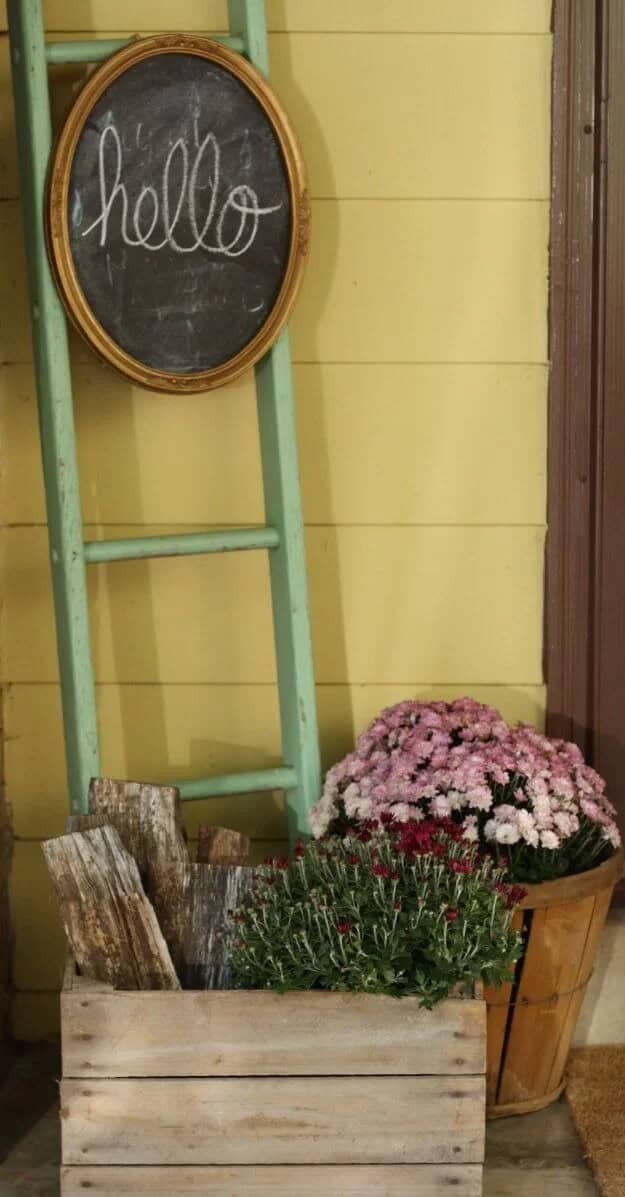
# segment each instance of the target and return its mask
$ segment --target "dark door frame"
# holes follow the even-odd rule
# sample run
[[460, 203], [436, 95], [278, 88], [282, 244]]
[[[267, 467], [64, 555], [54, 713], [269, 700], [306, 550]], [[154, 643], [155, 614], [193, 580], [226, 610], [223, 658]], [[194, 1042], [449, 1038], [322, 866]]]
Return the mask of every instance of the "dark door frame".
[[550, 315], [550, 380], [545, 625], [545, 664], [548, 732], [575, 740], [605, 778], [625, 824], [625, 480], [625, 5], [622, 0], [554, 0], [554, 41]]

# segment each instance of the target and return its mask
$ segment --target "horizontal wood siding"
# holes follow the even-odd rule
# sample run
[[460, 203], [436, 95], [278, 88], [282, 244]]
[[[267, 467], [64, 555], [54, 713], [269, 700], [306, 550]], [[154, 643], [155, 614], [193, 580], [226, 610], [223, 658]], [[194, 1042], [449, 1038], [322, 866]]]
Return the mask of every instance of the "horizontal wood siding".
[[[494, 525], [538, 525], [544, 516], [545, 484], [544, 365], [442, 364], [311, 364], [298, 364], [294, 370], [305, 517], [308, 525]], [[264, 521], [253, 387], [249, 378], [206, 396], [171, 396], [165, 401], [128, 384], [94, 363], [76, 365], [73, 378], [82, 398], [75, 412], [79, 435], [83, 515], [88, 524], [248, 525]], [[45, 510], [38, 441], [35, 385], [32, 366], [18, 365], [0, 371], [0, 417], [13, 451], [6, 458], [0, 482], [2, 509], [8, 524], [45, 524]], [[162, 485], [162, 444], [168, 444], [168, 487]], [[141, 469], [137, 471], [137, 443], [141, 444]]]
[[[271, 30], [364, 32], [369, 31], [402, 33], [409, 32], [540, 33], [549, 33], [551, 0], [474, 0], [469, 4], [455, 0], [422, 0], [341, 0], [340, 6], [333, 0], [266, 0], [267, 21]], [[149, 30], [171, 31], [173, 17], [177, 28], [200, 32], [226, 30], [226, 0], [178, 0], [174, 13], [169, 0], [90, 0], [87, 13], [81, 9], [82, 0], [43, 0], [46, 25], [50, 31], [65, 32], [76, 28], [106, 32], [121, 30], [134, 33]], [[1, 28], [6, 28], [5, 2], [0, 7], [2, 18]]]
[[[452, 684], [466, 677], [474, 685], [497, 683], [541, 684], [540, 594], [536, 590], [536, 577], [542, 574], [543, 536], [540, 527], [380, 526], [310, 527], [306, 536], [316, 680], [325, 684], [427, 683]], [[255, 552], [118, 563], [93, 567], [89, 573], [95, 675], [102, 682], [262, 684], [275, 681], [267, 554]], [[5, 677], [14, 682], [51, 682], [59, 678], [45, 528], [8, 528], [2, 534], [7, 577], [4, 595]], [[157, 526], [86, 527], [87, 538], [165, 533], [172, 528]], [[493, 593], [492, 561], [497, 561], [497, 591]], [[391, 635], [390, 612], [393, 626], [406, 629], [406, 635]], [[440, 628], [455, 629], [455, 635], [441, 636]], [[397, 587], [398, 570], [404, 583]]]
[[[465, 200], [318, 199], [312, 201], [313, 240], [310, 262], [291, 322], [294, 362], [453, 362], [545, 363], [547, 353], [544, 290], [547, 272], [548, 202]], [[23, 363], [32, 360], [19, 201], [10, 199], [0, 205], [0, 252], [6, 274], [0, 297], [0, 362]], [[74, 358], [82, 362], [92, 360], [87, 345], [74, 341]], [[424, 280], [423, 287], [415, 287], [416, 277]]]

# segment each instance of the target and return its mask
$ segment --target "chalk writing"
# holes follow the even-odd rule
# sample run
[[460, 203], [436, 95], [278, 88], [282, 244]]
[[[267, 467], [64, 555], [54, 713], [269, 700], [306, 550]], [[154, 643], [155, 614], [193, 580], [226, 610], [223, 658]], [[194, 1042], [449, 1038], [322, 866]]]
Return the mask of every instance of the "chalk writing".
[[[81, 234], [83, 238], [98, 232], [100, 247], [107, 247], [115, 204], [119, 218], [120, 234], [124, 244], [158, 252], [167, 247], [180, 254], [192, 253], [199, 249], [228, 258], [242, 257], [252, 246], [257, 236], [261, 218], [279, 210], [283, 205], [262, 206], [255, 190], [246, 183], [239, 183], [227, 190], [221, 188], [221, 150], [215, 135], [211, 131], [200, 141], [196, 134], [196, 150], [190, 150], [185, 137], [180, 137], [173, 143], [165, 160], [159, 188], [144, 182], [134, 203], [130, 201], [123, 177], [124, 168], [122, 142], [115, 124], [111, 122], [101, 132], [98, 149], [100, 214]], [[210, 197], [203, 221], [198, 207]], [[73, 212], [82, 219], [82, 209], [78, 198]], [[181, 237], [184, 227], [190, 235], [186, 238]], [[139, 124], [136, 137], [138, 141], [141, 128]]]

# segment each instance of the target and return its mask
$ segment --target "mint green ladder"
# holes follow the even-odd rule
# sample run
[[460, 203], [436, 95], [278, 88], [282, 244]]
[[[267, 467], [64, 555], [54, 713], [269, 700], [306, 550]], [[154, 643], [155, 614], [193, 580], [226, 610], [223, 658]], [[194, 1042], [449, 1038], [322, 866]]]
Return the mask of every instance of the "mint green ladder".
[[[80, 499], [66, 320], [49, 271], [44, 235], [44, 188], [52, 140], [47, 68], [49, 64], [101, 61], [126, 43], [117, 41], [45, 42], [41, 0], [7, 0], [35, 363], [59, 658], [70, 806], [77, 813], [86, 809], [89, 779], [100, 772], [95, 694], [89, 628], [85, 566], [119, 560], [265, 548], [269, 553], [282, 741], [281, 767], [178, 782], [182, 797], [188, 799], [279, 789], [286, 791], [290, 841], [308, 830], [307, 813], [320, 792], [320, 767], [307, 593], [302, 513], [298, 471], [289, 336], [286, 330], [256, 369], [257, 402], [267, 527], [95, 542], [84, 542]], [[266, 75], [269, 67], [264, 0], [228, 0], [230, 36], [215, 38], [249, 58]]]

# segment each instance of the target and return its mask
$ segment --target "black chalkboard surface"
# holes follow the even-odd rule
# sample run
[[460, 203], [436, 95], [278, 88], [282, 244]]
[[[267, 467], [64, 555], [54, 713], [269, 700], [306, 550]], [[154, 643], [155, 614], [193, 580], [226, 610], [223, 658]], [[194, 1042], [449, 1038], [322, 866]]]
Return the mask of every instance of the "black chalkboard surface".
[[[291, 135], [267, 104], [264, 80], [256, 94], [249, 84], [250, 65], [215, 43], [205, 42], [209, 55], [187, 50], [185, 39], [153, 39], [151, 54], [121, 51], [131, 61], [108, 82], [104, 81], [68, 131], [69, 146], [60, 144], [53, 170], [50, 202], [65, 208], [51, 223], [50, 244], [61, 291], [81, 329], [105, 356], [147, 385], [211, 386], [230, 377], [229, 364], [246, 369], [256, 348], [266, 349], [263, 329], [276, 336], [285, 314], [275, 308], [295, 281], [294, 259], [306, 250], [301, 227], [307, 216], [306, 194], [292, 164], [300, 165]], [[120, 56], [116, 54], [94, 79]]]

